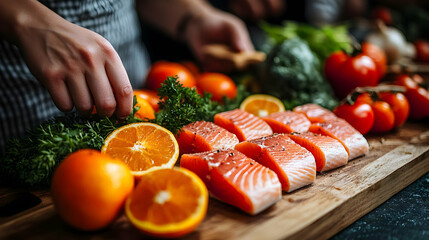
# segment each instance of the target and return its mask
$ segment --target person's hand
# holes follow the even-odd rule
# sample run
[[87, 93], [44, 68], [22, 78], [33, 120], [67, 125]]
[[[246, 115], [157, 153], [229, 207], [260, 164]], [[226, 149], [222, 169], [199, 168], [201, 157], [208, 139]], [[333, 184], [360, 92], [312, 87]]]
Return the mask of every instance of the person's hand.
[[204, 70], [209, 71], [226, 72], [231, 70], [228, 65], [218, 59], [214, 59], [204, 54], [204, 46], [208, 44], [224, 44], [231, 48], [232, 50], [237, 52], [246, 51], [253, 51], [254, 49], [250, 39], [249, 34], [243, 22], [235, 16], [212, 8], [206, 10], [206, 12], [199, 14], [191, 18], [190, 19], [185, 29], [184, 36], [191, 49], [198, 60], [202, 63]]
[[229, 7], [233, 13], [245, 19], [254, 20], [258, 20], [271, 17], [276, 17], [280, 15], [283, 11], [285, 6], [284, 0], [229, 0]]
[[75, 107], [78, 112], [85, 115], [90, 114], [95, 104], [99, 116], [110, 116], [115, 112], [117, 117], [124, 119], [129, 115], [132, 109], [132, 88], [125, 70], [119, 56], [109, 42], [98, 34], [69, 22], [42, 6], [38, 15], [30, 12], [23, 16], [16, 31], [18, 45], [30, 70], [47, 89], [57, 107], [62, 111], [70, 111]]

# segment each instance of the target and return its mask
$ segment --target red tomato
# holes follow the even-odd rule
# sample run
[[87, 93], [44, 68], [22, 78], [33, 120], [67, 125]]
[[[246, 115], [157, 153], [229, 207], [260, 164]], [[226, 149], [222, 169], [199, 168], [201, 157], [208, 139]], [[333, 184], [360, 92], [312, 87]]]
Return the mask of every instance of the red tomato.
[[416, 58], [418, 61], [427, 62], [429, 61], [429, 42], [428, 42], [424, 40], [416, 40], [414, 43], [414, 45], [416, 49]]
[[378, 19], [382, 21], [387, 25], [393, 24], [392, 23], [392, 18], [391, 13], [389, 9], [385, 7], [378, 7], [373, 10], [371, 15], [372, 19]]
[[220, 102], [222, 101], [224, 96], [231, 98], [235, 98], [237, 92], [237, 88], [234, 82], [231, 78], [224, 74], [220, 73], [215, 73], [207, 72], [199, 75], [197, 82], [197, 90], [201, 93], [208, 92], [212, 94], [212, 100]]
[[146, 84], [149, 89], [155, 90], [161, 87], [161, 83], [162, 83], [166, 80], [168, 76], [173, 77], [178, 76], [178, 81], [186, 87], [192, 88], [196, 87], [196, 81], [194, 76], [190, 70], [182, 64], [171, 62], [161, 61], [157, 61], [159, 62], [154, 63], [150, 69], [147, 76], [146, 80]]
[[362, 53], [354, 57], [348, 56], [343, 52], [339, 51], [332, 54], [326, 61], [324, 70], [327, 78], [331, 84], [337, 97], [343, 98], [354, 89], [361, 86], [376, 86], [379, 80], [379, 74], [376, 65], [372, 59]]
[[374, 104], [373, 103], [373, 101], [371, 95], [368, 93], [364, 93], [360, 94], [357, 98], [355, 102], [357, 103], [361, 102], [362, 103], [366, 103], [370, 105]]
[[152, 108], [157, 112], [159, 111], [159, 107], [158, 103], [160, 98], [157, 94], [157, 92], [156, 90], [144, 89], [137, 89], [139, 90], [134, 90], [134, 95], [140, 96], [142, 98], [148, 101]]
[[395, 117], [394, 118], [394, 127], [399, 127], [403, 125], [407, 119], [409, 114], [410, 107], [407, 98], [401, 93], [394, 93], [382, 92], [384, 93], [380, 93], [380, 99], [388, 103], [391, 107], [393, 111]]
[[357, 130], [362, 134], [366, 134], [372, 128], [374, 121], [374, 114], [370, 104], [357, 102], [352, 105], [345, 103], [342, 104], [336, 108], [332, 111], [339, 117], [345, 119], [349, 123]]
[[429, 91], [424, 88], [418, 85], [424, 82], [420, 75], [416, 74], [411, 76], [404, 74], [398, 75], [394, 84], [402, 86], [406, 88], [405, 96], [407, 97], [409, 103], [410, 111], [410, 118], [416, 119], [420, 119], [429, 116]]
[[394, 126], [395, 118], [394, 114], [392, 109], [388, 103], [383, 101], [375, 101], [371, 106], [374, 113], [374, 123], [371, 129], [371, 132], [378, 133], [382, 133], [390, 131]]
[[379, 78], [383, 77], [385, 75], [387, 66], [387, 58], [385, 52], [380, 48], [376, 45], [366, 42], [362, 44], [362, 53], [368, 56], [373, 60], [376, 65]]

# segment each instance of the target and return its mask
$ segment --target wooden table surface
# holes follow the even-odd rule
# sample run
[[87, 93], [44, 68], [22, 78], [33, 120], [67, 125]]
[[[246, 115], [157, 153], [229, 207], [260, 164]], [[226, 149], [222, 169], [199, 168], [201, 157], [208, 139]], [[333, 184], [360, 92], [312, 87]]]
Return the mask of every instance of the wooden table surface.
[[[381, 136], [368, 136], [370, 151], [368, 155], [350, 161], [346, 166], [318, 175], [314, 184], [291, 193], [283, 193], [282, 200], [257, 216], [250, 216], [230, 206], [211, 198], [207, 215], [196, 231], [185, 237], [185, 239], [322, 239], [329, 238], [355, 221], [388, 199], [396, 193], [429, 171], [429, 123], [408, 123], [397, 131]], [[56, 213], [48, 190], [32, 190], [2, 185], [0, 189], [0, 239], [137, 239], [148, 238], [131, 226], [124, 214], [106, 229], [91, 233], [77, 231], [65, 225]], [[18, 205], [33, 203], [33, 207], [11, 215]]]

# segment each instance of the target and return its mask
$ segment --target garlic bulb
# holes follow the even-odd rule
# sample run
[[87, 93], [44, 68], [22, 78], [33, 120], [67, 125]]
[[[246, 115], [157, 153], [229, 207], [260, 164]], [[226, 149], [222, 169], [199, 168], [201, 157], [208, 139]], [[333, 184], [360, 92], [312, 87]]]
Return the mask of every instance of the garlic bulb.
[[414, 58], [415, 54], [415, 50], [413, 44], [407, 42], [404, 36], [398, 29], [391, 27], [387, 27], [381, 22], [377, 22], [378, 30], [370, 34], [366, 37], [366, 41], [374, 44], [382, 48], [386, 53], [387, 58], [389, 63], [393, 63], [404, 57], [409, 58]]

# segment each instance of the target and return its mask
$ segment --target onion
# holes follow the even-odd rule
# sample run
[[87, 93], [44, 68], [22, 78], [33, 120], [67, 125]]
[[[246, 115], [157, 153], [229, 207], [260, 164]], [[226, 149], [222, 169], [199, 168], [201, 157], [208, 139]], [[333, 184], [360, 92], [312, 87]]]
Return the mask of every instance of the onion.
[[385, 26], [383, 22], [379, 21], [378, 20], [377, 25], [378, 30], [370, 34], [366, 37], [366, 41], [374, 44], [382, 48], [386, 53], [389, 63], [393, 63], [404, 57], [409, 58], [414, 58], [415, 54], [415, 49], [413, 44], [407, 42], [403, 34], [396, 28], [390, 27]]

